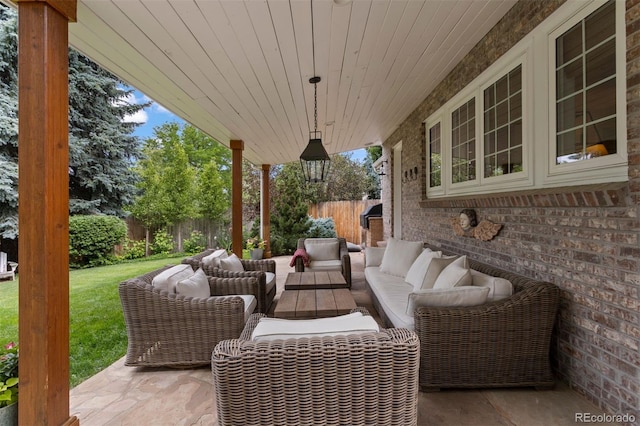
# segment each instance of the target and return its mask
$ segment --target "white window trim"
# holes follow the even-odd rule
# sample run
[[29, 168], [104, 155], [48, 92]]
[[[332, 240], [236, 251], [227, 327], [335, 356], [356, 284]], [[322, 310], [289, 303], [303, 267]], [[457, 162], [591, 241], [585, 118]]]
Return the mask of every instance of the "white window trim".
[[[626, 120], [626, 67], [624, 2], [616, 1], [616, 69], [618, 153], [603, 157], [571, 164], [572, 170], [564, 172], [560, 168], [552, 170], [555, 165], [555, 71], [549, 66], [555, 62], [555, 34], [561, 34], [573, 25], [606, 3], [606, 0], [568, 1], [480, 75], [424, 121], [425, 140], [428, 144], [428, 128], [437, 122], [441, 121], [442, 171], [442, 186], [430, 189], [427, 181], [426, 198], [504, 192], [513, 190], [624, 181], [628, 180]], [[523, 172], [484, 178], [484, 154], [483, 129], [484, 125], [483, 90], [520, 64], [522, 65]], [[476, 180], [451, 184], [451, 113], [471, 97], [476, 97]], [[429, 177], [429, 162], [427, 157], [426, 173]]]
[[[449, 162], [446, 150], [444, 149], [443, 140], [444, 118], [443, 111], [441, 108], [439, 111], [432, 115], [429, 119], [424, 121], [425, 125], [425, 145], [427, 156], [426, 172], [427, 196], [432, 197], [445, 195], [444, 183], [446, 182], [447, 169], [450, 174], [450, 168], [445, 166], [445, 161]], [[439, 123], [440, 123], [441, 164], [441, 185], [434, 187], [430, 187], [430, 178], [431, 174], [430, 163], [430, 150], [429, 129]]]

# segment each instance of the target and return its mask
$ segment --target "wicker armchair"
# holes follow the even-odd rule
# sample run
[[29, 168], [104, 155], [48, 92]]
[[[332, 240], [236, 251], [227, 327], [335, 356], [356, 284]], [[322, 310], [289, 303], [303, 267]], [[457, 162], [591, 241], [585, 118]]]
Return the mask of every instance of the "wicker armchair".
[[[345, 238], [337, 238], [339, 245], [339, 251], [337, 259], [341, 260], [341, 265], [336, 269], [341, 271], [350, 289], [352, 284], [351, 269], [351, 263], [347, 243]], [[305, 272], [304, 260], [300, 257], [296, 257], [295, 262], [295, 272]], [[305, 242], [308, 238], [299, 238], [297, 245], [297, 249], [305, 249]], [[309, 238], [309, 240], [313, 240], [313, 238]], [[310, 260], [313, 261], [312, 257]]]
[[419, 340], [414, 332], [404, 329], [386, 329], [374, 334], [289, 339], [266, 342], [254, 342], [249, 339], [262, 314], [253, 314], [239, 339], [222, 341], [216, 346], [212, 355], [212, 368], [216, 393], [218, 420], [220, 425], [354, 425], [417, 425], [417, 416]]
[[247, 292], [242, 294], [253, 294], [256, 298], [258, 305], [257, 312], [267, 313], [272, 305], [276, 292], [276, 286], [274, 285], [267, 290], [267, 281], [266, 272], [276, 273], [276, 265], [275, 261], [271, 259], [251, 260], [241, 259], [245, 271], [241, 272], [237, 272], [229, 271], [214, 267], [209, 267], [202, 264], [202, 259], [212, 253], [214, 249], [208, 249], [198, 254], [184, 259], [183, 258], [182, 263], [191, 265], [194, 270], [201, 267], [207, 276], [226, 278], [255, 278], [255, 283]]
[[420, 307], [415, 310], [415, 330], [421, 341], [420, 368], [420, 387], [426, 391], [444, 388], [473, 388], [531, 386], [542, 389], [552, 388], [554, 384], [550, 363], [550, 342], [559, 302], [559, 288], [553, 284], [534, 280], [489, 266], [470, 259], [470, 267], [487, 274], [508, 279], [514, 286], [514, 294], [508, 298], [478, 306], [453, 308]]
[[235, 279], [209, 278], [209, 283], [213, 296], [205, 299], [186, 297], [161, 291], [151, 285], [153, 278], [171, 266], [167, 266], [149, 273], [119, 283], [119, 292], [127, 330], [128, 344], [125, 366], [162, 366], [187, 367], [209, 364], [213, 347], [221, 340], [236, 338], [241, 334], [245, 324], [245, 311], [243, 299], [237, 296], [217, 297], [226, 294], [250, 294], [245, 291], [250, 285], [249, 279]]

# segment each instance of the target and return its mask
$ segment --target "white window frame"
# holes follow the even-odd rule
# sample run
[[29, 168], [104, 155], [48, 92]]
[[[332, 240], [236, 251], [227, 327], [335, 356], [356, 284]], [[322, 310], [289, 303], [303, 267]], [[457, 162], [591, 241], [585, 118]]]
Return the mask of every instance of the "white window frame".
[[606, 1], [594, 1], [550, 32], [548, 36], [549, 108], [549, 148], [545, 183], [557, 183], [561, 184], [585, 180], [594, 182], [617, 181], [628, 179], [628, 169], [626, 123], [626, 65], [625, 2], [615, 1], [616, 35], [615, 41], [616, 55], [616, 125], [617, 153], [572, 163], [556, 164], [556, 91], [555, 52], [556, 39], [608, 2]]
[[[441, 196], [445, 194], [445, 184], [447, 177], [447, 169], [450, 173], [450, 168], [445, 166], [450, 162], [443, 142], [444, 136], [443, 132], [445, 127], [443, 111], [441, 108], [437, 113], [432, 115], [428, 120], [425, 120], [425, 140], [426, 158], [427, 196], [433, 197], [436, 196]], [[438, 124], [440, 124], [440, 135], [441, 157], [441, 183], [439, 186], [429, 187], [431, 174], [430, 165], [430, 150], [429, 129]]]
[[[442, 187], [430, 188], [427, 181], [426, 198], [503, 192], [515, 190], [623, 181], [628, 181], [626, 121], [626, 67], [624, 2], [616, 1], [616, 31], [617, 153], [567, 165], [556, 165], [555, 148], [555, 39], [578, 22], [605, 4], [607, 0], [593, 0], [581, 2], [567, 2], [462, 90], [424, 121], [426, 152], [428, 158], [428, 128], [441, 121], [441, 143], [443, 155]], [[522, 65], [522, 107], [523, 171], [499, 176], [484, 177], [484, 90], [519, 65]], [[476, 97], [476, 151], [477, 161], [476, 180], [451, 184], [451, 112], [472, 98]], [[427, 157], [426, 173], [429, 177], [429, 162]]]

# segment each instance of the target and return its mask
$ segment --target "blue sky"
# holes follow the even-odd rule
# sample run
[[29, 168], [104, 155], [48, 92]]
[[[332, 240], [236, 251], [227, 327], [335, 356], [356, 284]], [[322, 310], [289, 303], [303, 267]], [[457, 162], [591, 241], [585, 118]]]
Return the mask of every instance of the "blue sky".
[[[168, 122], [177, 122], [182, 125], [184, 121], [154, 101], [151, 106], [139, 112], [135, 115], [130, 117], [128, 121], [144, 123], [136, 128], [134, 135], [144, 139], [153, 136], [154, 128]], [[139, 91], [135, 90], [129, 98], [128, 102], [141, 104], [152, 100]], [[353, 160], [362, 161], [366, 156], [366, 151], [362, 149], [351, 151]]]

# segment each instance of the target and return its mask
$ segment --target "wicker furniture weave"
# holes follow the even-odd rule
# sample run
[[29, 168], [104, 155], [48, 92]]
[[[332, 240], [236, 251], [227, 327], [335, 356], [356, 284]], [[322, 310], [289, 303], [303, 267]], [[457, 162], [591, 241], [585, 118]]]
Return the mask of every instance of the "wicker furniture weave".
[[[442, 388], [479, 388], [531, 386], [542, 389], [553, 387], [554, 381], [550, 364], [550, 342], [559, 301], [559, 288], [551, 283], [538, 281], [515, 274], [469, 259], [470, 267], [483, 273], [508, 279], [514, 286], [514, 294], [508, 298], [474, 307], [419, 307], [414, 311], [415, 329], [421, 341], [420, 366], [420, 386], [423, 391], [436, 391]], [[379, 303], [371, 291], [375, 307], [386, 322]]]
[[248, 340], [261, 315], [255, 313], [248, 322], [240, 339], [222, 341], [213, 350], [212, 363], [219, 425], [379, 425], [417, 425], [418, 371], [419, 342], [415, 333], [405, 329], [385, 329], [378, 333], [332, 337], [287, 339], [268, 342], [255, 342]]
[[183, 264], [190, 264], [195, 271], [201, 267], [207, 276], [226, 278], [254, 278], [250, 281], [250, 286], [247, 288], [245, 293], [235, 293], [238, 294], [251, 294], [255, 296], [258, 304], [257, 312], [267, 313], [272, 305], [276, 292], [276, 286], [272, 287], [268, 293], [266, 290], [266, 272], [276, 273], [276, 264], [274, 260], [270, 259], [253, 260], [241, 259], [245, 271], [241, 272], [237, 272], [229, 271], [214, 267], [207, 267], [202, 264], [202, 259], [215, 251], [212, 249], [208, 249], [198, 254], [181, 260]]
[[[342, 262], [342, 266], [341, 271], [347, 283], [350, 289], [352, 284], [351, 269], [351, 261], [346, 240], [345, 238], [338, 238], [339, 244], [339, 257]], [[298, 256], [295, 260], [295, 272], [303, 272], [305, 271], [303, 259]], [[297, 249], [304, 249], [305, 247], [304, 243], [307, 238], [299, 238], [297, 245]]]
[[[128, 344], [125, 366], [163, 366], [186, 367], [209, 364], [213, 347], [220, 341], [238, 337], [245, 326], [244, 301], [238, 296], [216, 297], [199, 299], [172, 294], [152, 287], [151, 282], [156, 275], [170, 267], [168, 266], [119, 283], [119, 292], [127, 330]], [[225, 292], [232, 294], [248, 294], [241, 291], [247, 279], [234, 279], [208, 278], [212, 294], [220, 295]]]

